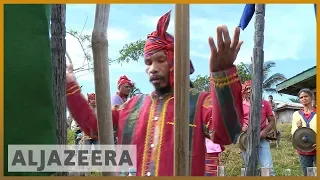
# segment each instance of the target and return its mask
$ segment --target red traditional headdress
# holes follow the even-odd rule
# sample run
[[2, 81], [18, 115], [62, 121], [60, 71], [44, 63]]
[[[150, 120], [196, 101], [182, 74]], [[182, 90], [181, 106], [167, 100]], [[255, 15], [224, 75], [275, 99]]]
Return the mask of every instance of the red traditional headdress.
[[92, 93], [88, 94], [87, 92], [88, 103], [91, 104], [91, 101], [95, 101], [96, 100], [96, 96], [95, 93]]
[[118, 86], [117, 84], [118, 88], [122, 85], [126, 83], [127, 83], [131, 86], [134, 86], [134, 84], [131, 80], [126, 77], [128, 76], [123, 75], [122, 77], [121, 75], [118, 81]]
[[242, 84], [242, 96], [243, 98], [246, 94], [246, 89], [250, 87], [251, 87], [251, 85], [252, 81], [250, 80], [247, 81]]
[[[156, 31], [153, 32], [147, 36], [147, 38], [144, 49], [144, 58], [148, 58], [149, 57], [155, 53], [162, 50], [166, 53], [169, 64], [170, 70], [170, 76], [169, 74], [170, 83], [171, 87], [173, 87], [174, 81], [174, 37], [168, 33], [166, 32], [169, 25], [171, 13], [171, 9], [169, 12], [165, 14], [160, 18], [158, 22]], [[192, 63], [190, 59], [190, 74], [194, 73], [194, 68]]]

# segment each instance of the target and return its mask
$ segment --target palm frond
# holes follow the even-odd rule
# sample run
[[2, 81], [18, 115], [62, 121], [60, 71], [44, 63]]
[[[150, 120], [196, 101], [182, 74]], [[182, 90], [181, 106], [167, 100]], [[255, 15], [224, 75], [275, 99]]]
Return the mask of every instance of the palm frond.
[[263, 88], [263, 91], [269, 94], [273, 94], [277, 93], [277, 90], [274, 88]]
[[271, 88], [272, 86], [277, 84], [285, 80], [286, 80], [286, 78], [283, 74], [279, 73], [276, 73], [272, 75], [263, 82], [263, 88]]

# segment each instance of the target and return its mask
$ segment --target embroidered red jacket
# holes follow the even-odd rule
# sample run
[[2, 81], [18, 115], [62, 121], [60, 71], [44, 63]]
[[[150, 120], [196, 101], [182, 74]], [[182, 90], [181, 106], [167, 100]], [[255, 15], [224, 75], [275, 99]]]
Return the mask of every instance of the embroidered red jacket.
[[[174, 176], [174, 98], [171, 93], [163, 96], [158, 96], [154, 93], [148, 95], [140, 95], [133, 98], [117, 108], [113, 108], [112, 112], [113, 124], [117, 130], [118, 144], [132, 144], [137, 145], [137, 176]], [[193, 89], [190, 90], [189, 136], [190, 158], [190, 171], [192, 176], [205, 176], [205, 157], [206, 151], [205, 142], [205, 138], [211, 134], [211, 138], [216, 144], [226, 145], [235, 143], [241, 131], [241, 127], [243, 122], [243, 116], [241, 90], [241, 85], [236, 71], [236, 66], [224, 71], [211, 73], [211, 92], [199, 92]], [[67, 84], [67, 105], [70, 112], [81, 128], [84, 132], [92, 137], [97, 135], [98, 130], [95, 112], [91, 108], [82, 94], [78, 85], [76, 82]]]

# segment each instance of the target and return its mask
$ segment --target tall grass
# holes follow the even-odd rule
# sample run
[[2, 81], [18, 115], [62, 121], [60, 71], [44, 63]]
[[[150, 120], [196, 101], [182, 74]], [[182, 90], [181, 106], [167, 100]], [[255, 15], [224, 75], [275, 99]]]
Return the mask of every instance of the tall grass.
[[[290, 124], [280, 124], [276, 127], [281, 131], [281, 136], [280, 145], [277, 149], [275, 143], [271, 143], [271, 148], [273, 160], [274, 169], [276, 173], [276, 176], [285, 176], [285, 169], [291, 169], [291, 176], [302, 176], [302, 172], [301, 172], [297, 154], [295, 150], [292, 146], [292, 137], [290, 131]], [[241, 157], [241, 153], [238, 144], [234, 144], [236, 145], [232, 145], [226, 146], [226, 150], [222, 153], [221, 160], [222, 164], [226, 167], [226, 176], [240, 176], [241, 169], [244, 165]], [[69, 144], [74, 144], [74, 132], [68, 129], [68, 140]], [[102, 175], [99, 173], [92, 173], [91, 176], [97, 176]]]

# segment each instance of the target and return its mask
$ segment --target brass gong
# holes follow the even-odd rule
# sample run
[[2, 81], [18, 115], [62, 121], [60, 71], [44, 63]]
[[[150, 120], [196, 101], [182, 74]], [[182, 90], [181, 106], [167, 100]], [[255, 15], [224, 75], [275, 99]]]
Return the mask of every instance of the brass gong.
[[316, 133], [311, 128], [303, 127], [302, 128], [298, 128], [294, 133], [292, 139], [292, 143], [294, 148], [299, 151], [304, 152], [310, 152], [314, 150], [315, 149], [312, 145], [316, 144]]

